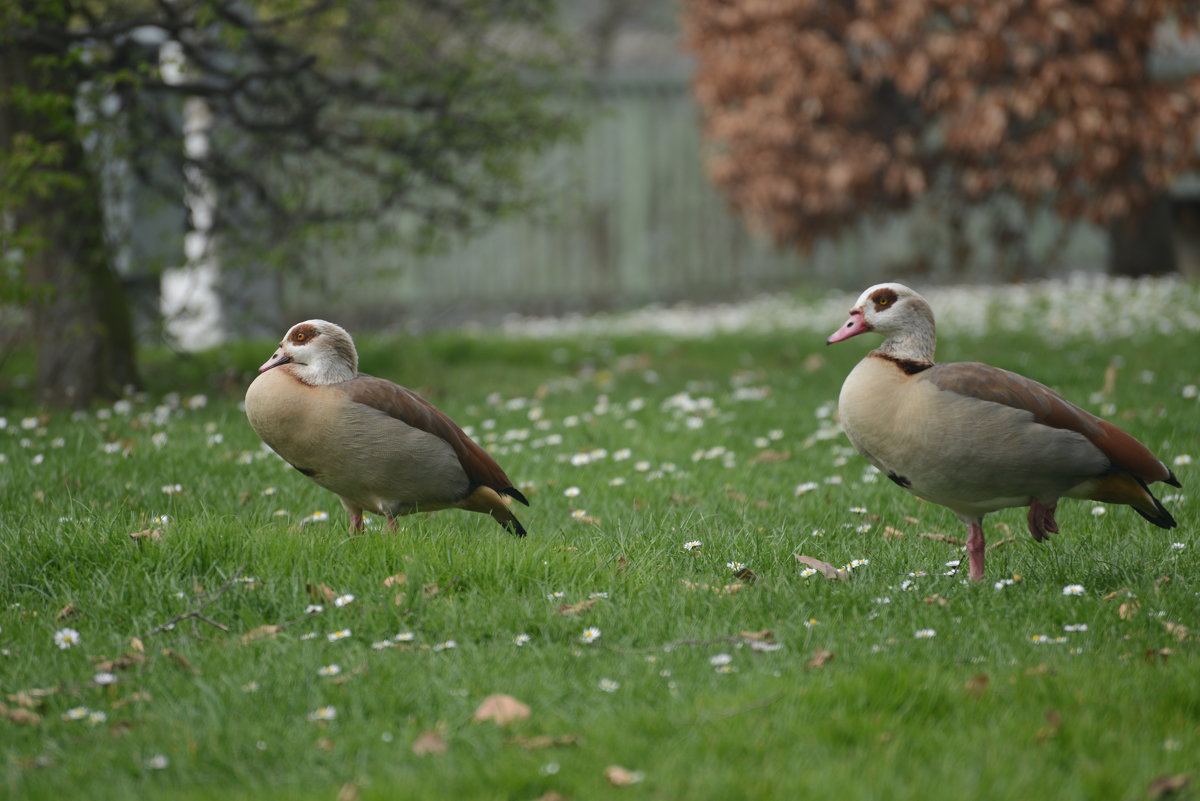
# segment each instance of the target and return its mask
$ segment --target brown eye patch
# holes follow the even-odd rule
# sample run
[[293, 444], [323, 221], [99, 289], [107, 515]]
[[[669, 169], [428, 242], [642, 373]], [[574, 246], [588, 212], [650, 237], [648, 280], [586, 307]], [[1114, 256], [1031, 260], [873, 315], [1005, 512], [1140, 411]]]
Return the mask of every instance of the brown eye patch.
[[896, 302], [898, 296], [894, 289], [886, 288], [882, 288], [871, 294], [870, 298], [874, 303], [877, 308], [888, 308]]
[[300, 344], [306, 343], [316, 338], [320, 334], [313, 325], [306, 324], [298, 326], [292, 330], [288, 338], [289, 342]]

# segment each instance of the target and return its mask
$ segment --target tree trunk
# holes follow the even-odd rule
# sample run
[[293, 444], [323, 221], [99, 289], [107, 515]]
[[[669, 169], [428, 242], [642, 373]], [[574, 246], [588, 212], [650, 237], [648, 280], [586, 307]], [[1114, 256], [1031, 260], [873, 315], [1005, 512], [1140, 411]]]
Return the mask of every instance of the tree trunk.
[[1172, 228], [1170, 198], [1163, 193], [1151, 201], [1139, 217], [1132, 220], [1115, 222], [1109, 228], [1110, 253], [1109, 260], [1109, 274], [1125, 276], [1160, 275], [1175, 272], [1177, 267]]
[[[131, 314], [106, 248], [98, 179], [87, 163], [74, 103], [79, 81], [65, 48], [57, 49], [47, 43], [66, 39], [53, 34], [65, 26], [65, 15], [58, 3], [23, 2], [26, 19], [34, 18], [45, 36], [0, 42], [0, 128], [0, 149], [10, 152], [19, 140], [26, 149], [39, 153], [38, 163], [22, 175], [7, 223], [33, 245], [26, 251], [23, 280], [35, 298], [31, 312], [32, 333], [37, 355], [36, 388], [38, 402], [54, 406], [85, 406], [97, 399], [116, 397], [125, 386], [138, 384]], [[36, 102], [15, 101], [10, 90], [23, 87]]]

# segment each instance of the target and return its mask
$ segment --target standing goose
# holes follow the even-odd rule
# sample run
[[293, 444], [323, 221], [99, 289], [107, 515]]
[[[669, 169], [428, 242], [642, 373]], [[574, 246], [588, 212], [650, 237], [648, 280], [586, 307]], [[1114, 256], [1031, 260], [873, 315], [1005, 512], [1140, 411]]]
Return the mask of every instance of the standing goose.
[[1172, 528], [1177, 523], [1146, 486], [1155, 481], [1181, 486], [1172, 471], [1131, 435], [1067, 401], [1042, 384], [1009, 371], [979, 363], [934, 363], [936, 339], [933, 311], [921, 295], [898, 283], [883, 283], [865, 290], [851, 310], [849, 320], [826, 340], [828, 345], [871, 331], [884, 335], [884, 343], [865, 357], [847, 376], [839, 396], [840, 423], [854, 447], [896, 484], [920, 497], [951, 509], [969, 528], [967, 547], [972, 580], [984, 578], [985, 543], [982, 525], [984, 514], [1003, 508], [1028, 506], [1028, 528], [1039, 542], [1058, 530], [1054, 515], [1059, 498], [1068, 497], [1127, 504], [1157, 527]]
[[321, 486], [337, 494], [349, 515], [351, 532], [362, 530], [364, 511], [388, 517], [390, 529], [399, 515], [453, 508], [489, 514], [512, 533], [522, 537], [527, 533], [508, 507], [511, 498], [529, 504], [499, 465], [446, 415], [416, 393], [389, 381], [358, 372], [358, 356], [350, 335], [339, 326], [321, 319], [294, 324], [246, 392], [245, 405], [248, 420], [262, 440], [295, 468]]

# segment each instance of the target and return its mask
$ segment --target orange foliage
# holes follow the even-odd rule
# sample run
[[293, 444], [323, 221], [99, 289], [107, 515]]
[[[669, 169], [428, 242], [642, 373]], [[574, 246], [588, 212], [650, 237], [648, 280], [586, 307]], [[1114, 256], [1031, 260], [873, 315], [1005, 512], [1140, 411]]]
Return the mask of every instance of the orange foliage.
[[951, 188], [969, 202], [996, 193], [1011, 193], [1029, 201], [1052, 202], [1063, 215], [1108, 222], [1135, 214], [1182, 171], [1200, 167], [1200, 76], [1153, 80], [1146, 66], [1156, 30], [1165, 19], [1197, 20], [1197, 0], [883, 0], [685, 0], [686, 37], [699, 62], [693, 89], [703, 111], [710, 174], [740, 212], [782, 241], [802, 243], [835, 230], [865, 213], [903, 208], [949, 175]]

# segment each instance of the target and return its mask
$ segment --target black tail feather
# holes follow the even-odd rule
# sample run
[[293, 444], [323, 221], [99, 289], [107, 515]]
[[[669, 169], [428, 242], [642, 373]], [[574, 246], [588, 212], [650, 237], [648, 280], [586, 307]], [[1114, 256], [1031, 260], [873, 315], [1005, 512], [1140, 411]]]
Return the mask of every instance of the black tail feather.
[[527, 506], [530, 505], [526, 497], [518, 490], [514, 487], [509, 487], [497, 491], [501, 494], [508, 496]]
[[496, 519], [499, 524], [512, 534], [523, 539], [527, 534], [526, 530], [522, 525], [514, 516], [508, 521]]

